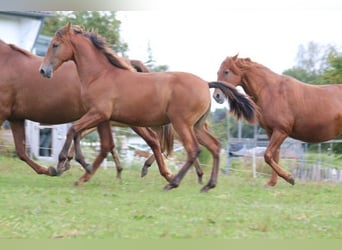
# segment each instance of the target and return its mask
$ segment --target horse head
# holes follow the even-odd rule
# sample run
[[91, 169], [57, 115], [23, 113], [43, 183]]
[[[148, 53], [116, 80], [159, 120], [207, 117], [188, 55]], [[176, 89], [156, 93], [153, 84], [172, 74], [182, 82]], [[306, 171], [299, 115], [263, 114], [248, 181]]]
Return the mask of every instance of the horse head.
[[39, 69], [40, 74], [48, 78], [53, 78], [53, 72], [59, 68], [61, 64], [68, 60], [72, 59], [74, 53], [72, 47], [70, 39], [70, 35], [73, 33], [79, 33], [80, 31], [72, 28], [70, 23], [67, 23], [66, 25], [57, 31], [55, 35], [51, 41], [47, 50], [47, 52]]
[[[234, 86], [242, 85], [245, 75], [244, 73], [247, 66], [251, 61], [248, 57], [244, 59], [238, 58], [238, 54], [232, 57], [227, 57], [221, 64], [217, 74], [217, 80], [221, 82], [226, 82]], [[213, 93], [213, 97], [216, 101], [217, 102], [221, 104], [224, 103], [225, 99], [225, 95], [224, 94], [220, 89], [216, 88]]]

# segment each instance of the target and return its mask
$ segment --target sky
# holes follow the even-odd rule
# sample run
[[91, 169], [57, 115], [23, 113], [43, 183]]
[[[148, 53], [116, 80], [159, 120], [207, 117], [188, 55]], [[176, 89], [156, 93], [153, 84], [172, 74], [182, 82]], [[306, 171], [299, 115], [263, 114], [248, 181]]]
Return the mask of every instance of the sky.
[[[341, 31], [342, 17], [342, 1], [328, 0], [297, 1], [287, 0], [288, 5], [268, 6], [268, 0], [252, 1], [260, 4], [246, 7], [248, 5], [232, 5], [221, 8], [199, 8], [199, 10], [191, 10], [187, 8], [163, 8], [156, 10], [118, 11], [117, 17], [121, 22], [121, 38], [130, 46], [127, 54], [130, 58], [148, 61], [148, 45], [150, 45], [155, 63], [168, 65], [170, 71], [183, 71], [193, 73], [208, 81], [213, 81], [217, 79], [217, 72], [222, 61], [228, 56], [248, 57], [255, 61], [264, 65], [279, 74], [295, 65], [297, 52], [300, 45], [306, 45], [311, 41], [321, 44], [330, 44], [342, 48], [342, 35]], [[213, 102], [213, 109], [224, 106]]]
[[342, 46], [342, 35], [341, 31], [342, 17], [342, 1], [328, 0], [324, 1], [318, 0], [307, 1], [295, 0], [287, 0], [288, 4], [272, 5], [266, 5], [271, 2], [282, 3], [281, 1], [274, 1], [263, 0], [259, 1], [246, 1], [250, 3], [259, 3], [252, 5], [235, 5], [230, 1], [226, 2], [230, 4], [220, 9], [211, 7], [192, 10], [186, 7], [172, 5], [169, 9], [165, 7], [157, 10], [123, 11], [118, 11], [117, 17], [121, 22], [121, 38], [129, 45], [128, 57], [147, 61], [148, 56], [147, 49], [149, 43], [152, 50], [152, 55], [157, 64], [167, 64], [170, 71], [184, 71], [193, 73], [209, 81], [216, 80], [216, 73], [222, 61], [228, 56], [233, 56], [238, 53], [240, 57], [247, 57], [268, 67], [276, 73], [281, 73], [285, 70], [294, 66], [299, 45], [305, 45], [311, 41], [324, 44], [332, 44], [336, 46]]

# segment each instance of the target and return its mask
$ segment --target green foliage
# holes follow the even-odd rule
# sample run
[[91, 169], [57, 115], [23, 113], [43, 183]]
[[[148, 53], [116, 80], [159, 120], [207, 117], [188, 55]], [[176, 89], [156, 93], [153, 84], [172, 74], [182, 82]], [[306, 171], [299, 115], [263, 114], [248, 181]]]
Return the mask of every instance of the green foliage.
[[306, 83], [317, 84], [325, 84], [326, 82], [323, 76], [324, 72], [331, 67], [330, 59], [336, 56], [338, 52], [336, 47], [329, 44], [325, 45], [316, 43], [312, 41], [305, 46], [301, 44], [298, 49], [296, 61], [296, 65], [293, 67], [284, 71], [283, 74], [291, 76], [301, 81]]
[[105, 37], [107, 42], [112, 48], [116, 53], [120, 53], [123, 57], [128, 48], [127, 44], [121, 41], [120, 34], [120, 26], [121, 22], [117, 19], [114, 11], [60, 11], [56, 12], [56, 16], [51, 18], [47, 18], [44, 25], [42, 30], [42, 34], [49, 36], [54, 36], [55, 32], [64, 25], [68, 22], [72, 23], [74, 25], [78, 25], [88, 30], [94, 30], [104, 37]]
[[340, 54], [336, 56], [330, 56], [328, 59], [330, 66], [330, 68], [326, 69], [323, 75], [323, 78], [325, 82], [330, 83], [342, 83], [342, 54]]
[[[39, 176], [18, 159], [0, 158], [0, 198], [0, 239], [7, 239], [208, 239], [342, 239], [342, 198], [342, 185], [325, 183], [297, 183], [294, 187], [281, 180], [276, 187], [268, 189], [262, 188], [268, 177], [259, 177], [255, 179], [248, 176], [240, 176], [233, 170], [228, 177], [220, 173], [217, 187], [206, 194], [201, 193], [193, 169], [187, 174], [179, 187], [168, 192], [163, 192], [162, 187], [167, 184], [154, 167], [151, 168], [148, 176], [140, 179], [140, 171], [126, 167], [123, 172], [121, 181], [115, 179], [115, 169], [99, 169], [93, 179], [82, 186], [74, 186], [73, 182], [83, 173], [78, 167], [73, 167], [61, 177]], [[207, 181], [211, 169], [204, 168], [204, 181]]]
[[[219, 139], [222, 145], [226, 145], [228, 138], [237, 138], [241, 135], [241, 138], [254, 138], [254, 126], [249, 124], [243, 120], [238, 121], [236, 118], [229, 114], [226, 108], [216, 109], [208, 115], [208, 119], [210, 126], [210, 130], [214, 133], [215, 137]], [[227, 134], [229, 130], [229, 135]]]
[[317, 84], [321, 82], [321, 76], [314, 72], [309, 72], [307, 71], [303, 68], [296, 66], [293, 67], [284, 71], [283, 74], [286, 75], [291, 76], [303, 82], [308, 83]]

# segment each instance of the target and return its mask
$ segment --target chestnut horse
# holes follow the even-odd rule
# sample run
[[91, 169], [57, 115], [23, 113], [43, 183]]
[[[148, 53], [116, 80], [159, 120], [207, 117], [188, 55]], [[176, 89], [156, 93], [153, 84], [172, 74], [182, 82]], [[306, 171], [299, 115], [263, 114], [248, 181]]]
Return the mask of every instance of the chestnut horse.
[[[172, 154], [173, 149], [174, 133], [173, 127], [170, 124], [159, 127], [152, 128], [156, 132], [159, 139], [161, 148], [161, 152], [167, 157]], [[148, 172], [148, 168], [153, 164], [156, 159], [154, 154], [148, 153], [148, 157], [144, 156], [147, 158], [141, 171], [141, 177], [147, 176]], [[141, 61], [137, 60], [130, 60], [126, 59], [125, 61], [131, 64], [137, 72], [142, 72], [149, 73], [151, 72]], [[194, 162], [194, 165], [198, 179], [198, 183], [202, 184], [202, 180], [204, 174], [200, 166], [199, 160], [197, 158]], [[112, 152], [116, 166], [120, 166], [122, 171], [121, 163], [120, 163], [118, 154], [114, 148]], [[86, 130], [81, 133], [81, 138], [92, 132], [96, 130], [96, 128], [92, 128]], [[72, 159], [74, 152], [74, 148], [71, 148], [68, 155], [68, 159]], [[202, 129], [207, 129], [208, 125], [206, 121]], [[79, 144], [79, 139], [78, 141], [74, 144]]]
[[[342, 130], [342, 85], [333, 84], [329, 85], [310, 85], [297, 80], [289, 76], [281, 75], [273, 72], [268, 68], [247, 58], [239, 58], [237, 55], [233, 57], [227, 57], [222, 63], [218, 72], [218, 80], [229, 82], [235, 86], [240, 85], [245, 91], [254, 101], [259, 109], [258, 120], [261, 127], [265, 129], [269, 139], [269, 144], [264, 155], [265, 162], [273, 169], [271, 177], [266, 186], [273, 186], [277, 184], [277, 174], [292, 185], [296, 182], [292, 175], [279, 166], [279, 150], [281, 145], [286, 138], [290, 137], [310, 143], [316, 143], [325, 141], [333, 138], [341, 134]], [[222, 103], [224, 99], [219, 89], [215, 89], [213, 96], [218, 102]]]
[[[200, 129], [210, 110], [211, 98], [207, 82], [192, 74], [181, 72], [140, 73], [131, 70], [130, 66], [108, 48], [103, 38], [99, 37], [97, 33], [84, 31], [78, 27], [72, 27], [69, 23], [58, 30], [49, 45], [47, 53], [40, 68], [40, 72], [43, 76], [51, 78], [54, 72], [66, 61], [73, 60], [77, 66], [77, 70], [82, 84], [82, 99], [87, 112], [69, 129], [65, 143], [59, 157], [57, 170], [67, 157], [67, 153], [75, 135], [80, 132], [112, 119], [133, 126], [151, 127], [160, 126], [171, 123], [179, 136], [187, 153], [187, 160], [181, 169], [164, 188], [165, 191], [179, 186], [182, 179], [199, 154], [200, 150], [198, 142], [204, 145], [211, 153], [213, 157], [213, 165], [210, 180], [200, 191], [205, 192], [216, 186], [219, 168], [219, 160], [220, 146], [219, 142], [209, 131]], [[247, 111], [253, 118], [254, 112], [252, 108]], [[93, 173], [96, 169], [96, 164], [100, 164], [95, 160], [93, 167]], [[90, 174], [85, 173], [83, 178], [88, 179]], [[245, 101], [250, 102], [245, 96], [240, 95]]]
[[[1, 107], [0, 114], [0, 125], [5, 120], [9, 120], [14, 140], [16, 152], [19, 158], [24, 161], [38, 174], [42, 174], [51, 176], [55, 176], [59, 174], [53, 167], [46, 168], [34, 162], [26, 153], [25, 140], [25, 119], [47, 124], [58, 124], [72, 122], [80, 118], [86, 111], [82, 105], [81, 94], [81, 84], [74, 63], [70, 62], [65, 65], [63, 65], [53, 80], [45, 79], [38, 74], [37, 69], [42, 62], [42, 58], [31, 53], [14, 45], [6, 43], [0, 40], [0, 103]], [[101, 152], [111, 152], [116, 163], [118, 177], [120, 177], [122, 167], [115, 154], [115, 150], [109, 123], [107, 124], [103, 123], [98, 129], [100, 134], [101, 142]], [[159, 152], [158, 158], [162, 158], [160, 151], [160, 147], [158, 138], [155, 133], [149, 129], [143, 128], [132, 128], [139, 134], [145, 138], [150, 146], [155, 148]], [[79, 146], [79, 141], [76, 142], [76, 159], [86, 170], [89, 165], [85, 162]], [[172, 174], [165, 165], [161, 165], [162, 175], [170, 181]], [[68, 161], [61, 169], [66, 170], [69, 166]], [[114, 123], [115, 126], [127, 126], [119, 123]]]
[[[173, 142], [173, 138], [169, 138], [168, 140], [164, 140], [162, 137], [166, 135], [170, 137], [174, 135], [174, 131], [171, 125], [169, 128], [173, 132], [165, 133], [160, 133], [160, 128], [164, 130], [164, 126], [163, 126], [159, 128], [157, 128], [157, 132], [159, 132], [159, 137], [163, 143], [162, 142], [161, 148], [162, 152], [166, 152], [166, 156], [170, 155], [172, 153], [173, 147], [169, 144], [171, 144], [171, 139]], [[141, 177], [142, 177], [146, 176], [148, 172], [148, 168], [152, 165], [155, 160], [155, 156], [151, 153], [147, 158], [141, 171]], [[152, 72], [140, 61], [138, 60], [130, 60], [130, 64], [134, 67], [137, 72], [143, 72], [148, 73]], [[204, 174], [200, 166], [199, 160], [196, 158], [197, 159], [193, 162], [198, 178], [198, 183], [202, 183], [203, 174]], [[204, 125], [202, 128], [204, 129], [208, 129], [208, 125], [206, 121]]]

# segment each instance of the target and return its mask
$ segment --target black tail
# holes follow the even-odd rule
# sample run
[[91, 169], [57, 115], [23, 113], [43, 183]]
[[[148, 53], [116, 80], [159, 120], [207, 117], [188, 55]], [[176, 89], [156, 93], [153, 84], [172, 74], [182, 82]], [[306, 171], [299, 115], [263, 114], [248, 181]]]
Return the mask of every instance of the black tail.
[[232, 112], [239, 120], [242, 117], [248, 121], [248, 122], [253, 123], [256, 121], [256, 106], [254, 102], [246, 96], [238, 92], [236, 88], [228, 83], [216, 82], [209, 82], [209, 88], [218, 88], [224, 93], [227, 98], [229, 103], [230, 111], [228, 112]]

